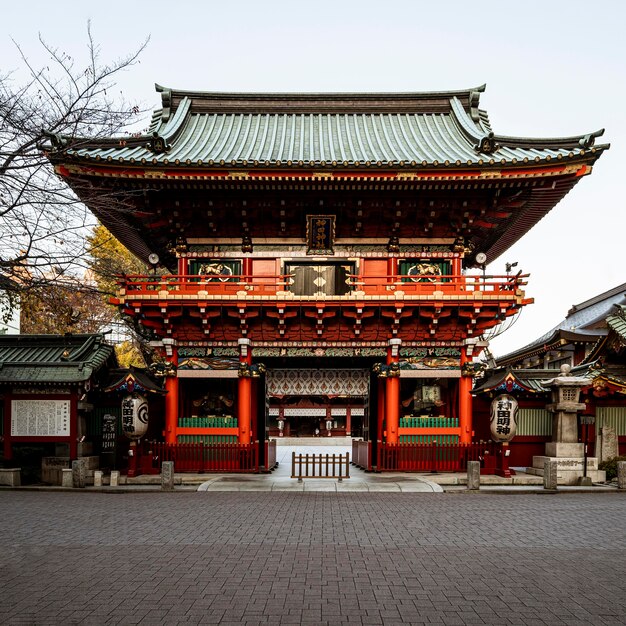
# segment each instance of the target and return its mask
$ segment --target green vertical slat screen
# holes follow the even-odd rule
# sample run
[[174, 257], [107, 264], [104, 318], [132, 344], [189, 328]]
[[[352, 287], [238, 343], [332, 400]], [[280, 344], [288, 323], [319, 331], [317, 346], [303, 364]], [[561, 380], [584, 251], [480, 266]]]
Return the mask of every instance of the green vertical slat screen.
[[518, 415], [517, 435], [524, 436], [551, 436], [552, 432], [552, 418], [553, 414], [545, 409], [520, 409]]
[[605, 425], [614, 429], [616, 436], [626, 436], [626, 407], [596, 407], [596, 432]]
[[197, 443], [211, 444], [226, 443], [237, 443], [238, 439], [237, 436], [227, 435], [177, 435], [177, 442], [182, 444]]
[[238, 421], [236, 417], [216, 416], [207, 416], [205, 417], [179, 417], [178, 422], [178, 428], [238, 428]]

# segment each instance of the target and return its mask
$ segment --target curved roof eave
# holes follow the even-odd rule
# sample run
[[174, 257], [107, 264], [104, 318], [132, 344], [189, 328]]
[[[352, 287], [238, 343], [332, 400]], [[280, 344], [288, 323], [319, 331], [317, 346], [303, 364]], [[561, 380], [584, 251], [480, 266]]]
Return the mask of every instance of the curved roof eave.
[[486, 90], [486, 83], [475, 87], [457, 90], [412, 92], [227, 92], [174, 89], [155, 83], [155, 90], [161, 94], [162, 102], [165, 109], [170, 106], [172, 97], [197, 99], [220, 100], [230, 101], [234, 100], [269, 101], [341, 101], [349, 100], [359, 102], [363, 102], [375, 100], [403, 100], [450, 99], [454, 97], [459, 97], [473, 98], [477, 106], [479, 94]]

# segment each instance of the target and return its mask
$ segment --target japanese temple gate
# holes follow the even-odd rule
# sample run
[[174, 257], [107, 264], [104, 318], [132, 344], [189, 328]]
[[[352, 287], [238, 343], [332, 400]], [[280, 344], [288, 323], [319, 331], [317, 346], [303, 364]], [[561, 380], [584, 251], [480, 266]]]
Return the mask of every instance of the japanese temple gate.
[[279, 434], [279, 421], [314, 435], [329, 423], [330, 434], [352, 434], [386, 444], [427, 441], [437, 437], [469, 444], [473, 432], [471, 392], [476, 360], [487, 344], [482, 335], [532, 302], [524, 293], [525, 274], [485, 275], [483, 266], [502, 255], [584, 177], [607, 146], [594, 145], [601, 132], [561, 139], [530, 139], [495, 135], [478, 101], [485, 86], [461, 91], [399, 94], [237, 94], [182, 91], [156, 86], [163, 100], [146, 136], [90, 142], [54, 138], [49, 154], [57, 170], [119, 240], [160, 273], [124, 277], [116, 302], [123, 314], [132, 318], [168, 363], [164, 441], [225, 441], [245, 444]]

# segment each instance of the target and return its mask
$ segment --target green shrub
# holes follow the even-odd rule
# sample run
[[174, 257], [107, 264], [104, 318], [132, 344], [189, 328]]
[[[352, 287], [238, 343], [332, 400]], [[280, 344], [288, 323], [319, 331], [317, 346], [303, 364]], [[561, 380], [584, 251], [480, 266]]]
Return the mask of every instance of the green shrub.
[[607, 481], [612, 480], [617, 477], [618, 469], [618, 462], [626, 461], [626, 456], [617, 456], [602, 462], [598, 464], [598, 469], [606, 471], [606, 477]]

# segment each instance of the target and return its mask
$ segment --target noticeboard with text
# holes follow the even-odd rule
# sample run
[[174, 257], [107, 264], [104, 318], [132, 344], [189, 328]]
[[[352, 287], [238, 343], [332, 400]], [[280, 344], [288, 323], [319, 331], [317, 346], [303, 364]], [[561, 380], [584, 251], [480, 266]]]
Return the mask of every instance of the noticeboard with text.
[[11, 400], [11, 436], [16, 437], [68, 437], [70, 433], [70, 400], [24, 400]]

